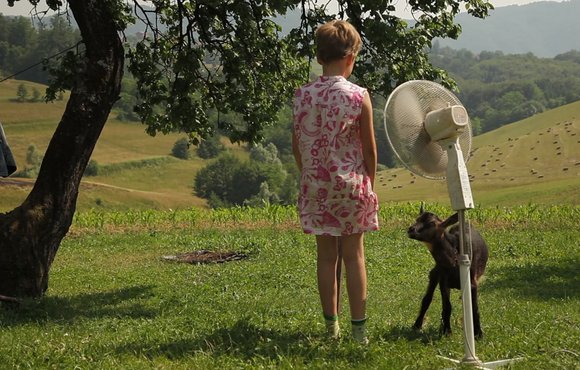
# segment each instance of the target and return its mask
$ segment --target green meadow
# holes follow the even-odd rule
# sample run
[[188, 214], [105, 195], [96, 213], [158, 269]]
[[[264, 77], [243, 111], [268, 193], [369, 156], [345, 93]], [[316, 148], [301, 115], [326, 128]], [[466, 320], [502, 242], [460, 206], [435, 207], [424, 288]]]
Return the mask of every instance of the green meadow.
[[[458, 291], [452, 291], [452, 336], [439, 336], [440, 297], [436, 294], [422, 332], [411, 330], [428, 279], [427, 274], [433, 263], [425, 246], [406, 237], [405, 230], [418, 211], [418, 202], [383, 206], [380, 213], [382, 230], [367, 234], [366, 245], [369, 290], [368, 307], [370, 344], [364, 348], [351, 341], [347, 295], [342, 294], [342, 338], [336, 342], [325, 339], [315, 280], [315, 256], [313, 238], [300, 232], [293, 207], [247, 208], [211, 211], [200, 210], [89, 212], [78, 213], [53, 265], [49, 289], [42, 300], [25, 300], [18, 309], [0, 309], [0, 361], [4, 368], [63, 369], [429, 369], [448, 368], [454, 364], [438, 356], [463, 359], [462, 312]], [[479, 208], [470, 212], [470, 219], [481, 231], [490, 246], [490, 260], [479, 293], [484, 338], [476, 342], [476, 354], [483, 362], [521, 357], [510, 369], [578, 369], [580, 335], [579, 224], [579, 208], [572, 206], [521, 206], [509, 208]], [[238, 252], [248, 257], [239, 261], [198, 265], [165, 261], [164, 256], [201, 250]], [[445, 216], [447, 206], [428, 202], [427, 208]]]
[[[381, 202], [381, 230], [365, 235], [369, 291], [368, 304], [370, 344], [363, 348], [350, 340], [347, 294], [342, 294], [342, 339], [336, 342], [325, 339], [316, 286], [314, 240], [300, 231], [294, 207], [242, 208], [211, 210], [191, 192], [195, 173], [208, 162], [196, 157], [182, 161], [169, 155], [179, 134], [148, 136], [141, 124], [116, 121], [112, 114], [92, 156], [102, 168], [100, 176], [86, 177], [81, 185], [77, 213], [52, 266], [49, 288], [44, 298], [23, 300], [18, 308], [0, 308], [0, 362], [2, 368], [35, 369], [439, 369], [454, 366], [442, 357], [463, 358], [462, 307], [458, 291], [452, 292], [452, 336], [439, 336], [440, 298], [436, 293], [422, 332], [411, 331], [433, 262], [423, 244], [406, 238], [406, 230], [416, 217], [420, 201], [444, 218], [450, 214], [445, 182], [418, 178], [402, 168], [380, 171], [376, 186]], [[520, 357], [510, 369], [580, 369], [580, 247], [580, 155], [580, 101], [475, 137], [468, 166], [476, 208], [468, 212], [469, 220], [480, 230], [490, 247], [490, 258], [479, 295], [484, 338], [476, 342], [476, 354], [483, 362]], [[14, 103], [18, 81], [10, 80], [0, 84], [0, 118], [20, 168], [25, 165], [27, 148], [32, 144], [44, 152], [66, 103]], [[34, 180], [10, 177], [0, 180], [0, 213], [19, 205], [31, 189]], [[204, 250], [216, 252], [233, 251], [248, 258], [227, 263], [189, 264], [168, 261], [163, 257]], [[238, 156], [247, 156], [243, 147], [226, 143]]]

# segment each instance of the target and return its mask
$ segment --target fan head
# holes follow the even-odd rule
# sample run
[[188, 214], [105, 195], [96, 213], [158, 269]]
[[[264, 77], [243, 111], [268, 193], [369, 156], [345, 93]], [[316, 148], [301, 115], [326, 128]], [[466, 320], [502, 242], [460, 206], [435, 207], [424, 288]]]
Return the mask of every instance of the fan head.
[[[414, 80], [403, 83], [390, 94], [384, 109], [384, 122], [388, 140], [390, 145], [398, 159], [412, 172], [420, 176], [433, 179], [444, 179], [446, 174], [448, 158], [446, 152], [437, 141], [432, 139], [425, 128], [425, 120], [428, 113], [451, 106], [461, 106], [459, 99], [451, 92], [435, 82], [423, 80]], [[465, 114], [466, 126], [458, 136], [459, 143], [465, 163], [468, 161], [471, 148], [472, 133], [469, 118]]]

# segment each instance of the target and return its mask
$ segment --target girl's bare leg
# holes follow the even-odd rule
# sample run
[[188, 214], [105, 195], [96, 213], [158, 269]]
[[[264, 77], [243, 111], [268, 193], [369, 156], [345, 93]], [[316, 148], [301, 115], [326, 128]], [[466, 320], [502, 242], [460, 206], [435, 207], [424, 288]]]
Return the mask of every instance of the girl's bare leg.
[[325, 316], [332, 317], [337, 315], [338, 285], [336, 274], [338, 259], [338, 237], [316, 235], [317, 249], [317, 268], [318, 288], [322, 306], [323, 312]]
[[349, 300], [351, 315], [351, 320], [362, 320], [366, 318], [367, 282], [367, 278], [365, 262], [364, 247], [364, 234], [360, 233], [341, 237], [342, 249], [342, 254], [346, 271], [346, 282]]
[[318, 250], [317, 257], [317, 268], [318, 286], [323, 312], [325, 319], [326, 330], [329, 337], [334, 339], [338, 339], [340, 335], [337, 304], [339, 298], [338, 293], [337, 267], [338, 265], [338, 238], [327, 236], [316, 236]]

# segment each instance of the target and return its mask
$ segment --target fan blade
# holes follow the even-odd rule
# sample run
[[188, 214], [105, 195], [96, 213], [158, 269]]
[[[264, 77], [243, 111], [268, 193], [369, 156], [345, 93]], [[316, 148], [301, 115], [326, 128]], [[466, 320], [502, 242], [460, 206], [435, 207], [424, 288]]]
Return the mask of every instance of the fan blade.
[[413, 89], [403, 89], [396, 97], [394, 101], [393, 111], [394, 119], [399, 121], [397, 137], [404, 138], [408, 141], [399, 148], [399, 153], [405, 162], [412, 162], [413, 167], [420, 169], [421, 175], [437, 174], [445, 171], [446, 159], [442, 157], [446, 154], [436, 142], [432, 142], [424, 127], [425, 114], [424, 101]]
[[[423, 128], [423, 124], [425, 119], [425, 113], [419, 98], [413, 90], [407, 89], [403, 89], [396, 97], [394, 101], [393, 111], [394, 119], [402, 121], [400, 127], [404, 130], [412, 130], [411, 133], [415, 133]], [[399, 136], [403, 138], [408, 136]]]
[[394, 150], [403, 162], [408, 158], [405, 154], [407, 150], [408, 143], [418, 136], [423, 128], [424, 115], [422, 111], [419, 103], [415, 94], [410, 90], [403, 89], [393, 94], [387, 104], [388, 110], [385, 110], [385, 128], [387, 135], [389, 141]]
[[445, 172], [447, 164], [447, 154], [437, 142], [431, 141], [425, 130], [417, 141], [416, 147], [410, 158], [414, 158], [417, 167], [423, 171], [423, 175], [438, 175]]

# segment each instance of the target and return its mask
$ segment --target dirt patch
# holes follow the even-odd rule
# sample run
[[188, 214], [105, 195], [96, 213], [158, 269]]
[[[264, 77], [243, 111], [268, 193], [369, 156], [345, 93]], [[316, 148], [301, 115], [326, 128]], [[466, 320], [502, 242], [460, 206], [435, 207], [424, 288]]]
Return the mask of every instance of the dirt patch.
[[32, 187], [34, 184], [34, 180], [29, 179], [27, 180], [18, 179], [12, 178], [1, 178], [0, 181], [0, 186], [10, 186], [22, 188]]
[[231, 251], [216, 251], [201, 250], [173, 255], [162, 256], [161, 258], [166, 261], [179, 262], [194, 264], [223, 263], [226, 262], [242, 260], [248, 258], [248, 255], [243, 253]]

